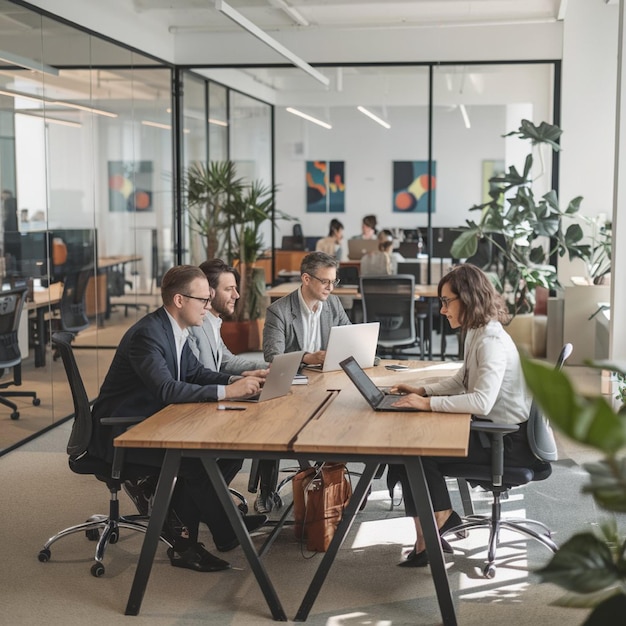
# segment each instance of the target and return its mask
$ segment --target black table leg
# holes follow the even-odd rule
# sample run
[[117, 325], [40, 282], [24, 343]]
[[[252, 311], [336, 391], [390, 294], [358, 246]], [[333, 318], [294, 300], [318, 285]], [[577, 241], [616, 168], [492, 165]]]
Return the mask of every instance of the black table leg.
[[344, 512], [328, 549], [322, 559], [295, 617], [295, 621], [301, 622], [306, 621], [310, 611], [328, 574], [336, 555], [352, 525], [362, 502], [378, 467], [378, 463], [367, 463], [350, 500]]
[[138, 615], [146, 588], [157, 547], [175, 484], [180, 462], [181, 454], [179, 450], [167, 450], [161, 470], [147, 532], [144, 539], [133, 583], [126, 608], [125, 615]]
[[274, 620], [279, 621], [287, 621], [287, 617], [276, 592], [263, 565], [260, 560], [241, 516], [229, 492], [228, 487], [220, 470], [216, 458], [205, 454], [201, 458], [204, 466], [238, 539], [268, 605]]
[[437, 526], [435, 520], [432, 505], [423, 470], [421, 458], [417, 457], [406, 458], [405, 463], [410, 487], [417, 507], [422, 528], [433, 579], [444, 626], [457, 626], [455, 610], [451, 594]]

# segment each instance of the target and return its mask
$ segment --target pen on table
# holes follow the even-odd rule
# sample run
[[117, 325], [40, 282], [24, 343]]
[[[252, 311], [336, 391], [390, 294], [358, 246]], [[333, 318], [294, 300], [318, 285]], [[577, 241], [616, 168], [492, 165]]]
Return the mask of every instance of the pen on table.
[[230, 410], [241, 411], [246, 410], [247, 407], [235, 406], [229, 406], [221, 404], [220, 403], [217, 407], [218, 410]]

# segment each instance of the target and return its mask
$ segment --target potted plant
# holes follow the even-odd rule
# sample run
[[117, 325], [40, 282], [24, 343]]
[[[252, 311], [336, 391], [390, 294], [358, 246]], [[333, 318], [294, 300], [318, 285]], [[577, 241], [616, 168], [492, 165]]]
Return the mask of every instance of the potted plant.
[[[584, 396], [577, 393], [564, 371], [556, 371], [546, 365], [523, 358], [522, 365], [527, 384], [537, 402], [553, 426], [575, 441], [598, 450], [605, 457], [598, 462], [583, 464], [589, 475], [590, 482], [584, 488], [584, 493], [590, 493], [600, 507], [612, 513], [626, 513], [626, 458], [618, 453], [626, 447], [626, 407], [623, 403], [616, 413], [603, 396]], [[539, 571], [542, 581], [551, 582], [573, 593], [563, 598], [559, 603], [566, 606], [594, 607], [584, 626], [602, 626], [622, 624], [626, 613], [626, 540], [618, 532], [615, 518], [612, 514], [609, 519], [601, 525], [599, 533], [587, 532], [576, 534], [561, 546], [548, 565]], [[614, 364], [603, 362], [590, 365], [617, 373], [619, 384], [618, 398], [622, 398], [624, 393], [623, 381], [626, 374], [626, 364]]]
[[522, 120], [519, 129], [508, 134], [531, 142], [531, 151], [526, 157], [522, 172], [512, 165], [505, 174], [490, 178], [489, 202], [471, 207], [470, 211], [481, 211], [478, 221], [467, 220], [467, 227], [453, 243], [450, 254], [455, 258], [469, 258], [476, 254], [479, 241], [485, 242], [493, 251], [493, 262], [485, 269], [490, 271], [496, 286], [505, 297], [511, 314], [532, 313], [536, 287], [552, 290], [559, 286], [556, 269], [550, 260], [554, 257], [568, 254], [570, 258], [589, 259], [591, 250], [590, 246], [582, 243], [583, 231], [578, 223], [566, 225], [566, 221], [576, 217], [583, 197], [577, 197], [570, 201], [564, 211], [560, 206], [556, 192], [552, 190], [537, 199], [533, 193], [533, 182], [543, 174], [543, 170], [533, 179], [534, 152], [544, 164], [544, 149], [560, 150], [558, 140], [562, 132], [557, 126], [543, 122], [538, 126], [527, 120]]
[[[263, 270], [255, 267], [255, 262], [266, 246], [262, 234], [262, 224], [280, 219], [292, 219], [288, 216], [274, 209], [274, 199], [277, 187], [258, 180], [249, 182], [237, 177], [236, 163], [230, 161], [193, 165], [186, 171], [185, 182], [186, 198], [189, 211], [190, 229], [202, 235], [205, 244], [206, 258], [220, 257], [237, 266], [240, 274], [239, 295], [233, 318], [222, 325], [222, 333], [226, 344], [234, 352], [260, 349], [262, 326], [265, 310], [265, 278]], [[235, 327], [229, 326], [229, 322], [237, 322]]]

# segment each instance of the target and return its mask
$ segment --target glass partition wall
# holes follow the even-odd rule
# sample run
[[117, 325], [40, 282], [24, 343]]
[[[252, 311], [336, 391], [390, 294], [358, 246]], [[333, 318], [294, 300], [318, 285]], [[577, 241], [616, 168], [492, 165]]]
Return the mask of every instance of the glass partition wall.
[[[176, 207], [184, 209], [184, 198], [176, 199], [177, 180], [193, 162], [233, 159], [242, 178], [277, 184], [276, 209], [292, 217], [262, 231], [266, 247], [280, 248], [283, 235], [292, 235], [293, 219], [300, 223], [307, 247], [314, 248], [315, 238], [325, 236], [332, 217], [344, 222], [346, 238], [359, 235], [362, 216], [374, 213], [381, 227], [435, 255], [443, 253], [427, 246], [446, 241], [447, 231], [474, 217], [468, 209], [483, 200], [488, 175], [520, 158], [515, 144], [502, 136], [518, 128], [521, 118], [558, 123], [558, 63], [377, 65], [320, 67], [332, 82], [327, 89], [296, 68], [285, 67], [212, 70], [180, 71], [181, 89], [172, 90], [175, 68], [25, 8], [0, 0], [0, 13], [10, 14], [14, 33], [4, 31], [0, 47], [0, 188], [4, 191], [0, 265], [5, 288], [20, 278], [32, 278], [35, 300], [43, 301], [46, 321], [41, 342], [50, 335], [55, 284], [62, 285], [64, 266], [53, 253], [76, 256], [76, 239], [82, 233], [80, 262], [90, 268], [92, 294], [88, 300], [90, 326], [79, 334], [74, 344], [92, 346], [76, 352], [90, 396], [95, 397], [122, 331], [146, 310], [117, 303], [159, 305], [160, 276], [175, 262], [202, 262], [207, 254]], [[0, 406], [0, 451], [69, 415], [72, 409], [63, 369], [47, 347], [45, 364], [35, 364], [39, 352], [33, 342], [36, 303], [30, 303], [22, 325], [23, 387], [42, 389], [39, 408], [22, 401], [17, 422]], [[177, 141], [172, 130], [173, 110], [181, 113], [181, 136]], [[548, 189], [554, 180], [548, 162], [542, 177]], [[242, 93], [239, 84], [260, 86], [254, 93]], [[35, 251], [37, 237], [45, 237], [45, 252]], [[171, 93], [182, 93], [178, 108], [172, 100]], [[238, 72], [248, 80], [230, 82]]]

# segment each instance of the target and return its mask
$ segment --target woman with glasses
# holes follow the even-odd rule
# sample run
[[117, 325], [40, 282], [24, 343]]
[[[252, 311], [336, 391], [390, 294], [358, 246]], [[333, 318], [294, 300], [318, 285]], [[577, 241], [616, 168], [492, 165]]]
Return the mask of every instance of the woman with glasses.
[[[464, 264], [454, 268], [440, 280], [438, 287], [441, 315], [445, 316], [453, 330], [461, 328], [464, 339], [464, 359], [461, 368], [452, 376], [440, 382], [416, 387], [404, 384], [398, 385], [393, 391], [405, 394], [394, 405], [400, 407], [412, 407], [427, 411], [458, 413], [470, 413], [477, 419], [521, 425], [519, 430], [505, 436], [505, 465], [531, 467], [542, 464], [529, 449], [526, 430], [532, 400], [526, 388], [517, 348], [503, 326], [509, 319], [505, 304], [484, 272], [472, 264]], [[469, 462], [488, 466], [491, 461], [491, 450], [477, 432], [471, 431], [467, 458], [422, 457], [422, 462], [440, 534], [461, 523], [460, 516], [452, 508], [445, 478], [440, 469], [440, 463]], [[425, 567], [428, 562], [422, 530], [405, 472], [404, 466], [390, 466], [387, 481], [391, 491], [397, 482], [402, 483], [406, 514], [414, 517], [417, 539], [413, 549], [399, 565], [405, 567]], [[443, 551], [452, 553], [452, 548], [442, 540]]]

